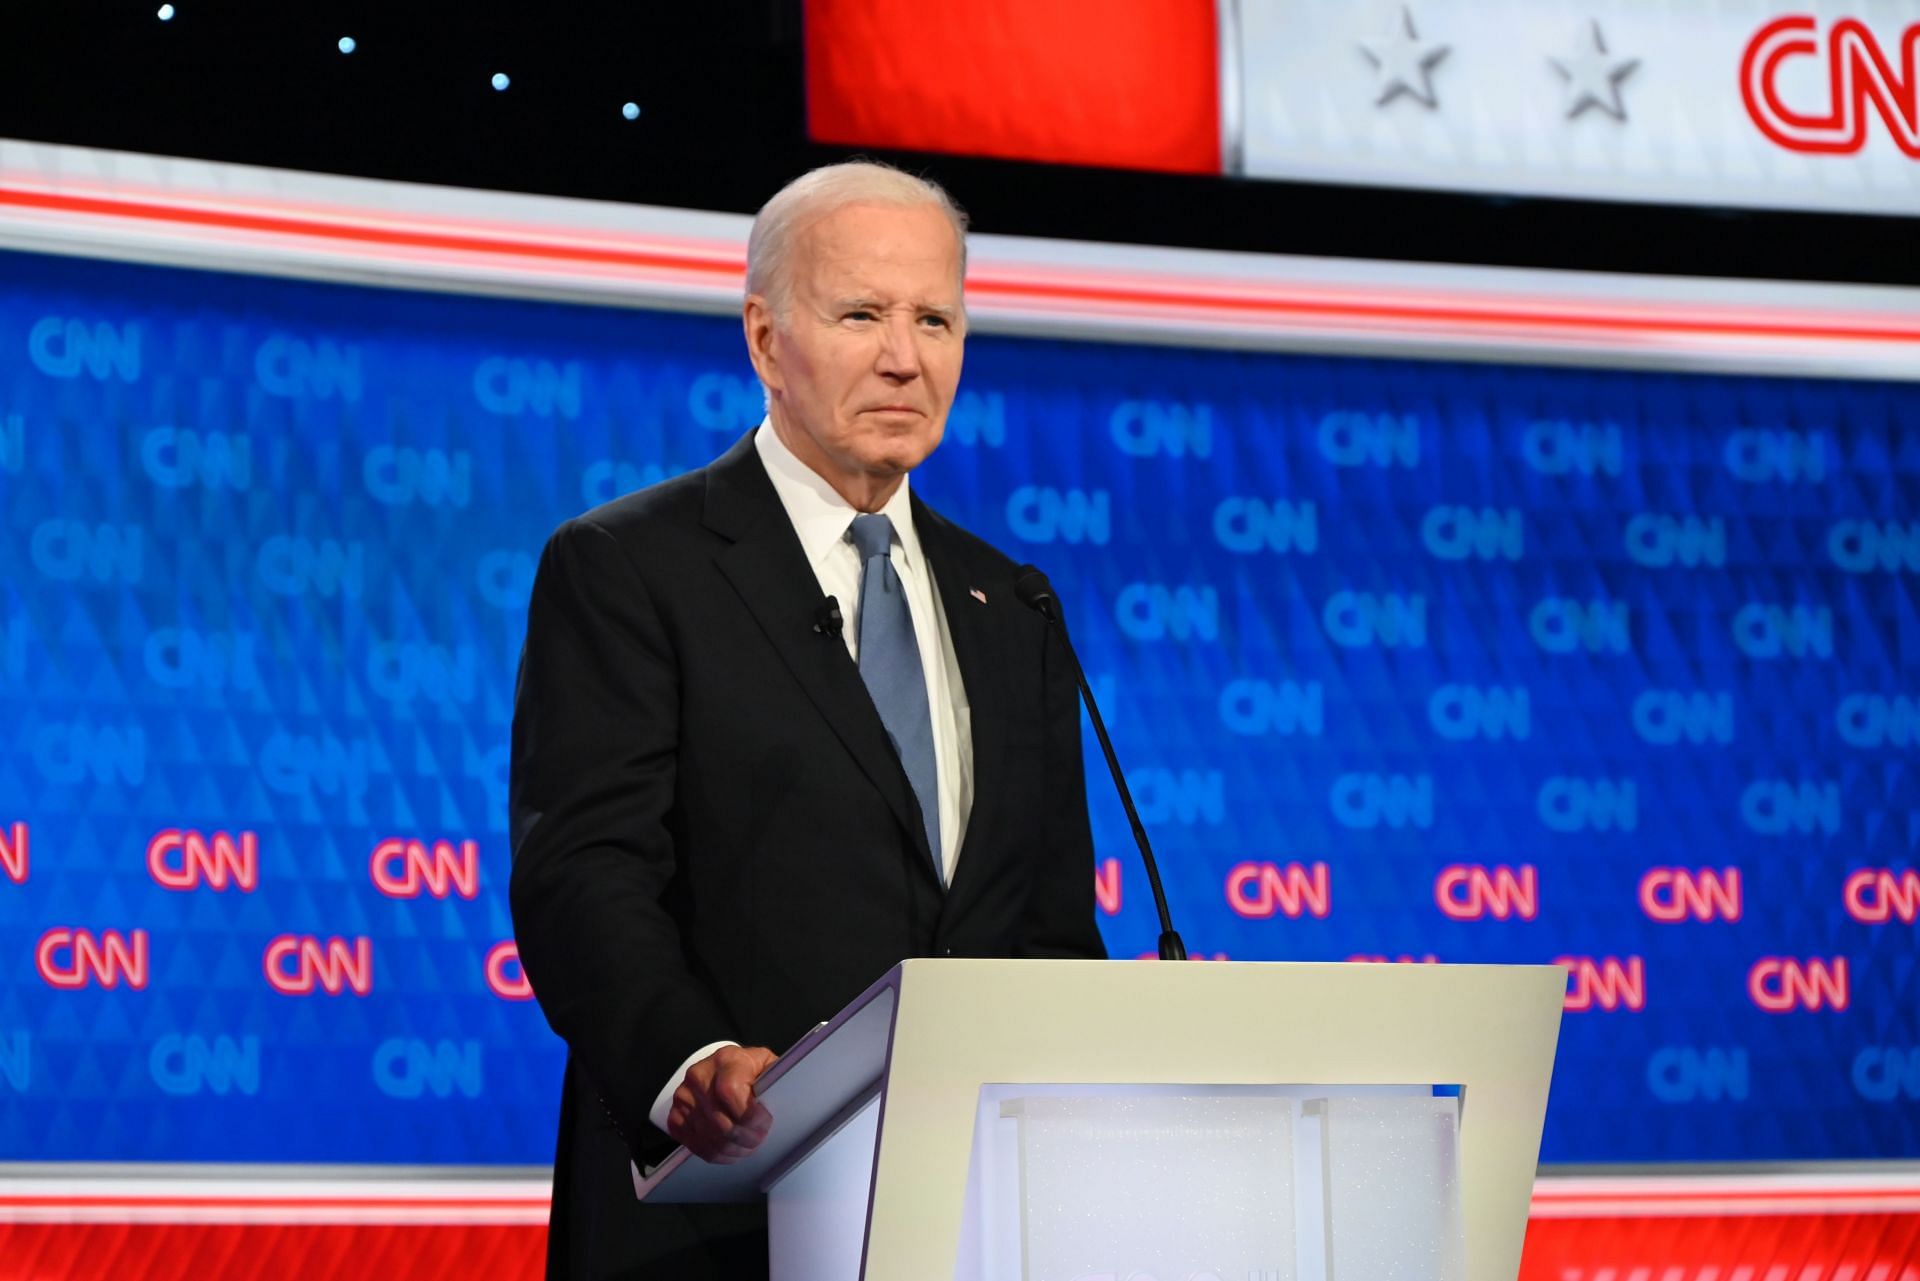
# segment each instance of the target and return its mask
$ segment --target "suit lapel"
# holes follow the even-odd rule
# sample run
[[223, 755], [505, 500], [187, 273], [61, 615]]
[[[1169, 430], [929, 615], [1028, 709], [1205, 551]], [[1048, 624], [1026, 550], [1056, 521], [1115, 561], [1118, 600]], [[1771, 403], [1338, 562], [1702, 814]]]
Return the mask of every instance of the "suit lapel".
[[971, 595], [983, 581], [966, 553], [965, 544], [954, 527], [915, 497], [913, 501], [915, 526], [934, 577], [969, 705], [973, 778], [973, 801], [948, 898], [949, 911], [960, 894], [992, 870], [982, 865], [995, 843], [991, 830], [997, 811], [995, 800], [1004, 793], [1000, 772], [1006, 767], [1002, 747], [1006, 726], [1005, 690], [1000, 677], [1006, 658], [996, 624], [997, 610], [1013, 604], [1010, 598], [995, 605]]
[[715, 560], [796, 681], [879, 792], [923, 857], [918, 860], [930, 878], [933, 874], [932, 859], [907, 779], [868, 692], [842, 640], [813, 630], [822, 598], [817, 579], [753, 445], [751, 432], [709, 467], [704, 524], [733, 542]]

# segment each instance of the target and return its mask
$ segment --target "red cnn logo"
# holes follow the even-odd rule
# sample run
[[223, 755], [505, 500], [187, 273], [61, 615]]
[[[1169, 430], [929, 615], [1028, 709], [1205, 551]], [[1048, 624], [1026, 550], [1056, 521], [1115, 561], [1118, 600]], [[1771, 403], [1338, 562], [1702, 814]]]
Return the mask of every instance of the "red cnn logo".
[[1716, 919], [1739, 921], [1742, 914], [1742, 892], [1740, 872], [1737, 868], [1692, 870], [1674, 867], [1656, 867], [1646, 871], [1639, 884], [1639, 901], [1645, 915], [1656, 922], [1673, 923], [1691, 919], [1704, 922]]
[[96, 937], [90, 930], [55, 927], [43, 933], [34, 952], [39, 975], [52, 987], [68, 990], [83, 988], [93, 981], [106, 988], [116, 988], [123, 979], [128, 987], [138, 990], [147, 987], [149, 966], [148, 933], [142, 929], [132, 929], [130, 939], [115, 930], [104, 930]]
[[1497, 865], [1490, 871], [1483, 866], [1454, 864], [1444, 868], [1435, 880], [1434, 893], [1437, 906], [1449, 919], [1472, 920], [1491, 915], [1503, 921], [1516, 915], [1525, 920], [1536, 919], [1538, 894], [1537, 873], [1534, 865], [1521, 865], [1518, 876], [1506, 865]]
[[14, 822], [10, 829], [0, 828], [0, 868], [15, 884], [22, 884], [27, 880], [29, 859], [29, 828], [25, 822]]
[[1553, 963], [1570, 970], [1570, 988], [1563, 1007], [1567, 1012], [1580, 1012], [1592, 1009], [1641, 1011], [1645, 1005], [1643, 957], [1628, 956], [1623, 964], [1618, 958], [1608, 956], [1597, 960], [1587, 957], [1556, 957]]
[[1849, 875], [1843, 886], [1843, 899], [1847, 912], [1856, 921], [1872, 924], [1884, 923], [1896, 918], [1903, 923], [1912, 924], [1920, 914], [1920, 874], [1910, 869], [1896, 873], [1886, 868], [1860, 869]]
[[309, 995], [319, 988], [331, 995], [338, 995], [349, 989], [357, 996], [368, 996], [372, 987], [372, 941], [366, 936], [356, 937], [351, 944], [341, 937], [329, 937], [324, 943], [315, 936], [279, 935], [268, 944], [263, 961], [266, 979], [276, 991], [289, 995]]
[[243, 830], [237, 841], [225, 831], [214, 832], [210, 838], [194, 830], [166, 829], [156, 834], [149, 843], [146, 857], [150, 874], [157, 884], [175, 891], [192, 890], [203, 882], [216, 890], [225, 890], [231, 881], [244, 892], [252, 892], [258, 884], [257, 834]]
[[1429, 953], [1418, 956], [1403, 954], [1396, 956], [1390, 956], [1383, 954], [1355, 954], [1346, 958], [1348, 963], [1392, 964], [1439, 964], [1439, 958], [1434, 954]]
[[1235, 913], [1245, 918], [1266, 919], [1280, 913], [1295, 919], [1305, 913], [1321, 918], [1328, 917], [1330, 909], [1330, 879], [1328, 867], [1323, 861], [1314, 863], [1310, 872], [1296, 861], [1282, 868], [1268, 862], [1244, 862], [1231, 869], [1226, 881], [1226, 901]]
[[1096, 901], [1100, 911], [1106, 915], [1118, 915], [1122, 906], [1122, 875], [1120, 862], [1116, 857], [1100, 861], [1095, 874], [1095, 889]]
[[1755, 1005], [1768, 1012], [1785, 1013], [1800, 1008], [1812, 1011], [1825, 1007], [1838, 1011], [1847, 1009], [1849, 1005], [1847, 964], [1845, 958], [1835, 958], [1829, 962], [1814, 957], [1803, 963], [1792, 958], [1762, 957], [1750, 970], [1748, 985], [1749, 994]]
[[420, 841], [392, 838], [377, 843], [372, 853], [370, 867], [373, 883], [385, 895], [396, 898], [416, 898], [424, 889], [435, 898], [446, 898], [450, 891], [457, 891], [461, 898], [473, 899], [478, 893], [478, 850], [476, 841], [464, 840], [457, 846], [445, 841], [436, 841], [430, 846]]
[[1828, 97], [1825, 113], [1805, 114], [1787, 108], [1778, 95], [1779, 66], [1790, 57], [1820, 56], [1821, 48], [1814, 16], [1796, 15], [1779, 18], [1760, 29], [1748, 43], [1741, 63], [1740, 82], [1747, 113], [1762, 133], [1779, 146], [1797, 152], [1847, 154], [1858, 152], [1867, 140], [1867, 103], [1877, 111], [1903, 154], [1920, 160], [1920, 76], [1917, 72], [1920, 24], [1907, 27], [1900, 42], [1900, 66], [1897, 71], [1870, 30], [1854, 18], [1835, 21], [1826, 40], [1826, 76]]
[[[533, 991], [521, 965], [516, 942], [511, 939], [496, 944], [488, 953], [485, 962], [485, 973], [488, 986], [499, 997], [510, 1000], [527, 1000], [533, 996]], [[511, 976], [508, 971], [510, 965], [512, 970]]]

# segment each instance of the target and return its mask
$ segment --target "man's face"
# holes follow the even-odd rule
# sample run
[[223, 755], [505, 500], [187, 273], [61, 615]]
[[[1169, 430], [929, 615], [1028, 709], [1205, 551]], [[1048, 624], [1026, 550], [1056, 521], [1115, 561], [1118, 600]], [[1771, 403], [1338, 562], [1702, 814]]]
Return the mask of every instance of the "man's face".
[[757, 369], [769, 389], [772, 425], [791, 450], [858, 507], [875, 507], [939, 444], [961, 371], [964, 335], [957, 235], [944, 213], [936, 207], [853, 203], [801, 229], [790, 260], [789, 303], [783, 316], [774, 313], [763, 298], [749, 298], [745, 314], [748, 343]]

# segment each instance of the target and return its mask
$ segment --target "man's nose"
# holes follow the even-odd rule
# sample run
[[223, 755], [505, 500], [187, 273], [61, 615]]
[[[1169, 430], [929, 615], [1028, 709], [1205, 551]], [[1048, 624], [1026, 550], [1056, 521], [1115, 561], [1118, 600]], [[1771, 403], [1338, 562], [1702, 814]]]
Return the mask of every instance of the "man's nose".
[[900, 314], [895, 314], [888, 317], [881, 329], [882, 341], [876, 369], [884, 376], [902, 380], [910, 380], [920, 375], [921, 367], [912, 317]]

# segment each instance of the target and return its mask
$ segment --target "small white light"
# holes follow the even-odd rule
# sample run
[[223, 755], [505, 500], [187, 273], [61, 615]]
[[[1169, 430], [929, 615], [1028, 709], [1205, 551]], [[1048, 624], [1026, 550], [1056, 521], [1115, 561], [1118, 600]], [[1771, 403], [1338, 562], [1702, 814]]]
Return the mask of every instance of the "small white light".
[[338, 42], [338, 48], [340, 53], [345, 54], [350, 54], [354, 52], [357, 47], [357, 43], [353, 37], [349, 36], [342, 36]]
[[157, 11], [157, 16], [160, 21], [169, 21], [175, 16], [176, 10], [173, 4], [170, 3], [161, 5]]
[[491, 78], [491, 85], [495, 91], [505, 91], [511, 83], [508, 75], [502, 72], [496, 72]]
[[629, 121], [637, 120], [641, 114], [641, 109], [637, 103], [629, 101], [623, 105], [621, 110], [624, 118]]

